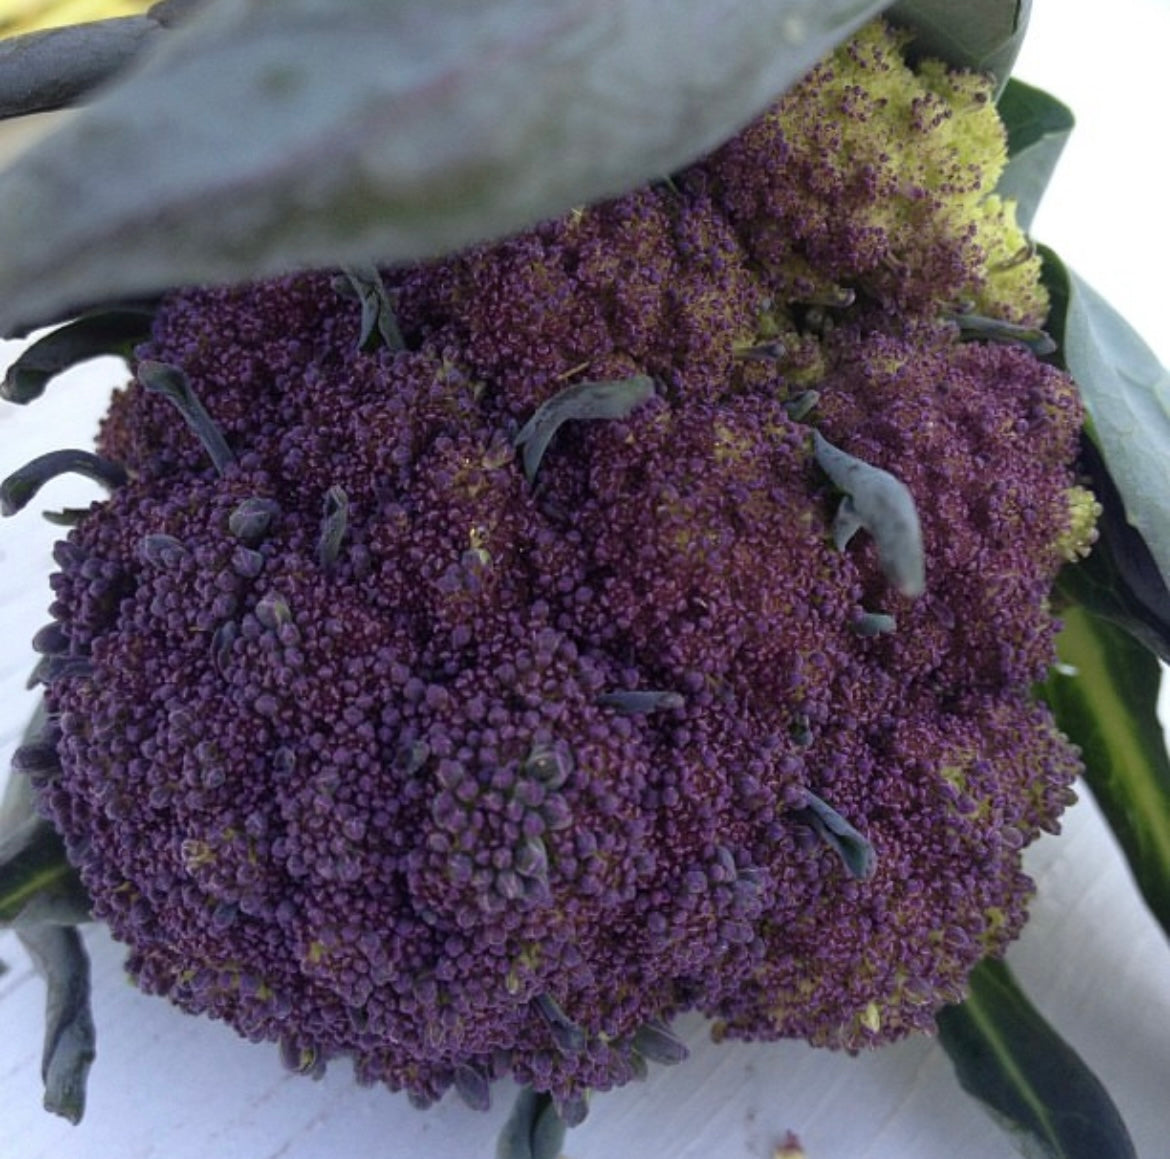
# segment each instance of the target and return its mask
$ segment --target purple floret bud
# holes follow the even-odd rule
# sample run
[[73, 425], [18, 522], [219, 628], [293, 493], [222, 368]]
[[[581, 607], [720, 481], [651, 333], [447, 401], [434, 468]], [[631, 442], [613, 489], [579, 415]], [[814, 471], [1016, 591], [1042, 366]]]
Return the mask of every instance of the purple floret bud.
[[[347, 274], [363, 310], [320, 273], [168, 295], [139, 354], [139, 382], [115, 396], [98, 444], [121, 482], [56, 548], [51, 631], [38, 635], [55, 732], [20, 756], [140, 988], [277, 1044], [291, 1069], [313, 1075], [346, 1056], [359, 1076], [431, 1104], [450, 1088], [484, 1108], [490, 1082], [510, 1076], [576, 1122], [594, 1091], [686, 1054], [666, 1025], [685, 1009], [707, 1014], [721, 1037], [796, 1038], [849, 1051], [927, 1030], [982, 956], [1000, 953], [1021, 928], [1030, 888], [1020, 853], [1067, 805], [1078, 758], [1029, 690], [1053, 658], [1052, 580], [1064, 562], [1081, 413], [1075, 387], [1023, 342], [976, 339], [953, 314], [966, 295], [1009, 336], [1042, 324], [1034, 264], [996, 272], [1020, 244], [949, 136], [929, 127], [938, 95], [907, 130], [879, 90], [909, 78], [887, 34], [880, 48], [845, 49], [734, 141], [665, 184], [593, 206], [505, 241], [416, 266]], [[859, 125], [897, 138], [872, 156], [829, 146]], [[982, 206], [977, 244], [951, 197]], [[949, 191], [907, 188], [927, 170], [944, 174]], [[959, 104], [984, 82], [957, 77]]]

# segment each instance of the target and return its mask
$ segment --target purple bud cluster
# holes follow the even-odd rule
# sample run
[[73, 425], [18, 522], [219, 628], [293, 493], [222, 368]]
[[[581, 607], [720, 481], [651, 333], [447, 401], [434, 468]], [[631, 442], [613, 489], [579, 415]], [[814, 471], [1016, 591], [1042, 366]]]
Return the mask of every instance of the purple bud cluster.
[[[809, 204], [829, 189], [867, 186], [847, 155], [819, 147], [792, 167], [789, 145], [757, 128], [676, 180], [443, 261], [383, 273], [407, 349], [360, 351], [361, 306], [318, 274], [169, 297], [139, 358], [180, 368], [232, 452], [217, 468], [167, 400], [135, 383], [115, 399], [99, 443], [132, 477], [58, 546], [50, 695], [60, 767], [41, 794], [141, 987], [280, 1046], [290, 1068], [317, 1074], [331, 1057], [352, 1058], [357, 1076], [432, 1102], [452, 1085], [477, 1107], [503, 1074], [552, 1092], [564, 1111], [682, 1051], [661, 1023], [685, 1008], [706, 1011], [725, 1035], [794, 1036], [852, 1050], [931, 1027], [937, 1007], [960, 996], [968, 970], [1019, 932], [1030, 887], [1019, 853], [1066, 805], [1077, 758], [1027, 690], [1051, 659], [1054, 628], [1045, 599], [1060, 561], [1080, 413], [1072, 384], [1021, 347], [965, 343], [945, 315], [955, 287], [982, 278], [978, 248], [922, 241], [912, 294], [890, 298], [865, 279], [899, 243], [835, 206], [840, 225], [798, 257], [763, 251], [758, 225], [798, 181]], [[866, 533], [838, 551], [831, 530], [841, 497], [813, 456], [810, 422], [834, 445], [902, 480], [921, 518], [926, 590], [914, 600], [892, 588]], [[561, 423], [531, 483], [513, 442], [537, 408], [576, 383], [649, 377], [655, 394], [618, 419]], [[855, 877], [813, 822], [823, 801], [873, 853]], [[813, 310], [797, 266], [856, 290]], [[783, 106], [816, 108], [818, 73]], [[813, 387], [820, 397], [804, 423], [789, 404]]]

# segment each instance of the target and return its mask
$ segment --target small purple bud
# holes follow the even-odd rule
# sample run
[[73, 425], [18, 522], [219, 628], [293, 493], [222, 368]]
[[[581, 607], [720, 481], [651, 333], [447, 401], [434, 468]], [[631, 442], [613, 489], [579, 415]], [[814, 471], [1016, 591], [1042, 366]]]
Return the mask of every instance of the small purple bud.
[[66, 653], [69, 648], [69, 638], [60, 624], [54, 621], [46, 625], [37, 631], [32, 640], [32, 648], [38, 653], [44, 655], [58, 655]]
[[211, 649], [212, 661], [217, 672], [222, 676], [226, 675], [226, 671], [230, 661], [233, 646], [238, 634], [238, 629], [235, 621], [227, 621], [218, 627], [212, 637]]
[[550, 791], [558, 789], [566, 782], [573, 770], [574, 763], [571, 751], [564, 745], [559, 743], [554, 746], [538, 745], [533, 748], [524, 762], [524, 771], [530, 776], [542, 781]]
[[547, 799], [540, 808], [540, 814], [550, 830], [557, 831], [567, 828], [572, 825], [572, 817], [570, 807], [563, 797], [558, 794]]
[[546, 878], [548, 871], [548, 859], [547, 850], [543, 841], [538, 837], [533, 836], [525, 839], [516, 852], [515, 861], [516, 872], [523, 876], [531, 878]]
[[11, 759], [11, 771], [28, 776], [34, 785], [43, 786], [62, 771], [56, 745], [34, 741], [22, 745], [16, 749]]
[[239, 546], [232, 553], [231, 564], [232, 570], [238, 575], [244, 578], [251, 579], [259, 575], [264, 566], [265, 558], [260, 552], [245, 546]]

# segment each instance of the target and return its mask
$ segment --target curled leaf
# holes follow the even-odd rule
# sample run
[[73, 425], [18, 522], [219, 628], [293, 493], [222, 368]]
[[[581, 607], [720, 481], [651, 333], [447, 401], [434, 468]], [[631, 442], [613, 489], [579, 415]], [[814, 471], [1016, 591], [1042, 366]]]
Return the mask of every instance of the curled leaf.
[[871, 612], [863, 612], [850, 624], [853, 631], [862, 638], [869, 638], [894, 632], [897, 627], [896, 617], [885, 613]]
[[386, 349], [393, 351], [405, 350], [405, 343], [395, 315], [393, 304], [390, 300], [380, 273], [374, 265], [361, 265], [344, 268], [343, 275], [347, 287], [360, 303], [362, 313], [358, 349], [365, 351], [373, 349], [379, 340]]
[[1009, 80], [998, 101], [998, 110], [1007, 130], [1009, 159], [996, 187], [996, 194], [1016, 204], [1016, 220], [1022, 229], [1028, 230], [1074, 125], [1073, 115], [1067, 107], [1046, 92], [1029, 86], [1013, 78]]
[[121, 466], [86, 450], [76, 449], [65, 449], [38, 456], [0, 482], [0, 515], [10, 516], [22, 510], [46, 483], [66, 473], [75, 473], [91, 479], [112, 490], [123, 485], [127, 482], [126, 472]]
[[568, 1055], [580, 1053], [586, 1046], [586, 1033], [567, 1016], [556, 1001], [548, 993], [536, 996], [535, 1005], [551, 1031], [554, 1043], [561, 1052]]
[[1001, 85], [1006, 81], [1023, 40], [1030, 14], [1030, 0], [967, 0], [959, 6], [951, 0], [899, 0], [890, 10], [889, 19], [908, 26], [915, 32], [911, 47], [914, 57], [936, 57], [955, 67], [993, 73]]
[[596, 700], [599, 705], [612, 708], [623, 715], [641, 715], [658, 711], [682, 709], [685, 705], [685, 699], [682, 694], [674, 691], [650, 690], [621, 690], [600, 694]]
[[834, 522], [834, 542], [842, 550], [858, 527], [867, 530], [874, 538], [883, 572], [903, 595], [914, 598], [923, 592], [925, 567], [921, 528], [913, 498], [907, 487], [890, 473], [843, 452], [814, 431], [814, 452], [818, 463], [837, 487], [846, 493]]
[[205, 448], [216, 470], [222, 474], [235, 462], [235, 457], [218, 428], [195, 393], [186, 374], [178, 367], [150, 360], [143, 360], [137, 367], [137, 378], [148, 391], [162, 395], [174, 404], [189, 427]]
[[559, 1159], [566, 1132], [566, 1123], [557, 1112], [550, 1095], [525, 1086], [518, 1094], [511, 1113], [497, 1141], [496, 1159]]
[[632, 1040], [633, 1049], [646, 1060], [665, 1065], [675, 1065], [685, 1060], [689, 1054], [687, 1046], [670, 1031], [663, 1022], [652, 1020], [638, 1028]]
[[1040, 247], [1044, 261], [1043, 276], [1053, 302], [1049, 322], [1060, 343], [1061, 360], [1076, 382], [1089, 415], [1088, 432], [1099, 449], [1124, 506], [1126, 519], [1143, 539], [1165, 580], [1170, 578], [1170, 520], [1166, 484], [1166, 465], [1170, 452], [1170, 374], [1138, 334], [1095, 290], [1062, 264], [1052, 251]]
[[337, 561], [348, 524], [349, 505], [347, 493], [341, 486], [335, 485], [327, 490], [323, 503], [323, 513], [320, 528], [318, 546], [318, 560], [323, 570], [327, 572], [332, 570]]
[[86, 360], [105, 355], [129, 356], [135, 346], [146, 339], [150, 332], [150, 314], [146, 310], [110, 310], [88, 315], [57, 329], [30, 345], [11, 365], [0, 388], [0, 397], [12, 402], [25, 404], [40, 396], [51, 379], [65, 370]]
[[1124, 506], [1096, 445], [1086, 436], [1081, 437], [1080, 465], [1102, 510], [1097, 522], [1098, 538], [1087, 558], [1063, 567], [1056, 586], [1063, 597], [1128, 632], [1139, 643], [1166, 663], [1170, 663], [1170, 590], [1141, 534], [1126, 520]]
[[0, 42], [0, 119], [61, 108], [82, 98], [122, 70], [143, 51], [161, 31], [161, 25], [146, 16], [131, 16], [66, 25], [62, 27], [32, 32]]
[[653, 382], [648, 376], [635, 376], [628, 379], [582, 382], [566, 388], [541, 405], [515, 437], [514, 445], [522, 450], [524, 470], [529, 482], [533, 482], [547, 448], [562, 425], [571, 420], [622, 419], [652, 397], [654, 392]]
[[966, 339], [975, 339], [1021, 346], [1039, 358], [1055, 352], [1056, 342], [1040, 328], [1020, 325], [971, 313], [961, 313], [953, 316], [953, 320], [959, 327], [962, 337]]
[[876, 856], [872, 844], [840, 814], [820, 798], [810, 792], [806, 792], [807, 801], [805, 807], [795, 812], [798, 819], [811, 826], [820, 838], [837, 853], [844, 867], [851, 877], [860, 880], [868, 879], [876, 868]]
[[46, 983], [46, 1021], [42, 1063], [45, 1108], [75, 1124], [83, 1118], [88, 1071], [96, 1055], [96, 1033], [90, 1005], [90, 975], [89, 962], [79, 934], [75, 928], [47, 924], [18, 929], [18, 936]]

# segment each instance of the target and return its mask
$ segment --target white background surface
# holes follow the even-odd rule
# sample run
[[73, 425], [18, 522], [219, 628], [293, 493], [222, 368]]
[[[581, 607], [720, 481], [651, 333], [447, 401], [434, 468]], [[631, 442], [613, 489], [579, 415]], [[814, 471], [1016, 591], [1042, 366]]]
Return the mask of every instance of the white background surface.
[[[487, 1158], [512, 1093], [502, 1089], [487, 1116], [468, 1111], [451, 1097], [429, 1113], [415, 1112], [402, 1097], [356, 1087], [341, 1062], [318, 1084], [282, 1072], [273, 1048], [243, 1043], [222, 1026], [180, 1015], [160, 1000], [141, 997], [121, 979], [121, 949], [95, 928], [88, 931], [99, 1039], [85, 1122], [77, 1129], [42, 1112], [39, 1072], [44, 991], [12, 935], [0, 933], [0, 955], [12, 969], [0, 979], [0, 1159], [325, 1159]], [[1016, 1153], [990, 1120], [961, 1093], [937, 1044], [918, 1040], [853, 1060], [792, 1044], [711, 1046], [698, 1019], [681, 1023], [693, 1057], [675, 1070], [656, 1069], [651, 1082], [596, 1098], [587, 1123], [569, 1135], [565, 1153], [573, 1159], [634, 1155], [684, 1159], [769, 1159], [788, 1129], [798, 1132], [810, 1159], [1007, 1159]], [[1051, 90], [1072, 106], [1081, 123], [1034, 230], [1135, 322], [1165, 361], [1170, 361], [1163, 272], [1170, 267], [1170, 228], [1166, 221], [1164, 160], [1166, 52], [1170, 42], [1170, 3], [1165, 0], [1037, 0], [1032, 31], [1016, 75]], [[1086, 798], [1066, 815], [1065, 832], [1030, 850], [1029, 862], [1039, 887], [1031, 924], [1008, 958], [1034, 999], [1107, 1083], [1126, 1118], [1143, 1159], [1164, 1157], [1170, 1132], [1170, 947], [1141, 905], [1092, 803]], [[33, 660], [25, 641], [44, 620], [52, 528], [29, 512], [0, 525], [0, 768], [4, 768], [34, 702], [22, 685]], [[44, 449], [88, 443], [107, 389], [122, 378], [119, 365], [104, 361], [60, 381], [33, 408], [0, 407], [0, 477]], [[45, 493], [54, 506], [86, 501], [92, 490], [62, 480]]]

